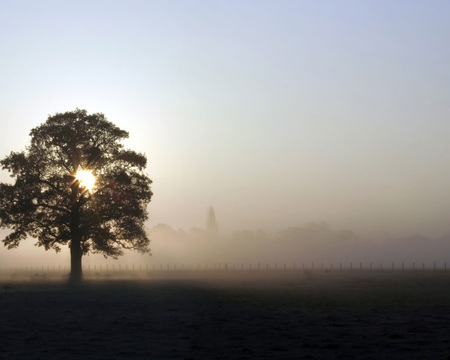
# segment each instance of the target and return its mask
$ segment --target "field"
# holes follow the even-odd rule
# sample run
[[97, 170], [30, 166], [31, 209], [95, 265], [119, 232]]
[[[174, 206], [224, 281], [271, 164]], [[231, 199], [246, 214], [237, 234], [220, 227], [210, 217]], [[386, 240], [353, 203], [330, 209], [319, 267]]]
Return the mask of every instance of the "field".
[[335, 271], [223, 271], [214, 271], [150, 273], [133, 279], [117, 278], [88, 278], [83, 285], [71, 287], [55, 279], [0, 279], [0, 359], [350, 359], [447, 359], [450, 353], [450, 271]]

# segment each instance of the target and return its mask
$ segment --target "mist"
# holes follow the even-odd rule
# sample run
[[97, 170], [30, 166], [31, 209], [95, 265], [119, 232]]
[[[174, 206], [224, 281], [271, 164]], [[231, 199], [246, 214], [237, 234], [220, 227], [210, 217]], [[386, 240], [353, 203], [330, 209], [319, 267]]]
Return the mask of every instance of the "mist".
[[[442, 262], [449, 246], [450, 182], [450, 149], [448, 41], [450, 32], [449, 3], [435, 2], [433, 6], [423, 2], [349, 2], [338, 4], [332, 1], [230, 2], [202, 1], [195, 6], [180, 1], [176, 6], [164, 1], [123, 3], [94, 2], [88, 11], [74, 2], [55, 4], [46, 1], [27, 7], [11, 2], [0, 4], [0, 22], [3, 26], [1, 79], [0, 114], [2, 121], [0, 159], [27, 146], [29, 130], [43, 122], [49, 114], [77, 108], [104, 113], [108, 120], [131, 133], [126, 146], [146, 155], [154, 194], [149, 209], [148, 233], [151, 239], [152, 257], [128, 254], [116, 261], [93, 255], [83, 257], [83, 265], [140, 263], [151, 266], [163, 263], [248, 263], [332, 263]], [[57, 254], [33, 246], [34, 239], [27, 239], [15, 250], [0, 249], [0, 266], [62, 266], [69, 265], [67, 248]], [[212, 237], [206, 230], [206, 214], [210, 204], [217, 212], [218, 233]], [[0, 181], [10, 181], [7, 174], [0, 172]]]
[[[17, 196], [5, 188], [1, 216], [7, 226], [17, 226], [4, 208], [15, 209], [12, 214], [35, 207], [47, 193], [49, 208], [61, 213], [41, 211], [38, 217], [16, 216], [28, 226], [16, 228], [20, 246], [9, 250], [0, 241], [0, 359], [8, 359], [288, 359], [441, 359], [449, 357], [450, 309], [450, 100], [450, 0], [345, 0], [204, 0], [58, 1], [0, 0], [0, 160], [30, 146], [30, 130], [42, 125], [50, 115], [84, 108], [88, 114], [103, 113], [108, 121], [129, 134], [122, 144], [137, 154], [112, 152], [100, 155], [98, 150], [118, 137], [74, 136], [67, 148], [75, 165], [71, 173], [81, 186], [77, 161], [100, 164], [96, 173], [108, 188], [102, 193], [86, 185], [76, 200], [76, 181], [63, 182], [57, 172], [40, 168], [47, 158], [64, 166], [65, 151], [25, 164], [35, 170], [22, 179]], [[109, 245], [122, 245], [152, 254], [127, 251], [116, 259], [91, 253], [80, 256], [83, 250], [115, 251]], [[119, 168], [107, 164], [116, 159], [138, 165], [139, 178], [122, 176]], [[71, 188], [40, 193], [47, 183], [32, 184], [41, 174]], [[43, 245], [64, 244], [59, 253], [35, 245], [37, 239], [21, 237], [25, 230], [44, 239]], [[91, 130], [93, 121], [56, 132], [65, 138], [72, 132]], [[0, 170], [0, 183], [15, 183], [5, 167]], [[124, 232], [116, 233], [110, 216], [122, 220]], [[47, 227], [43, 231], [32, 229], [35, 220]], [[11, 229], [1, 228], [0, 240], [5, 239]], [[78, 137], [90, 149], [78, 148]], [[59, 146], [57, 142], [48, 142], [48, 149]]]
[[[91, 254], [83, 257], [84, 270], [99, 268], [146, 269], [232, 269], [260, 269], [273, 268], [320, 269], [357, 268], [371, 269], [402, 268], [443, 268], [447, 266], [448, 256], [450, 249], [450, 234], [437, 237], [428, 237], [420, 234], [398, 237], [386, 236], [377, 238], [366, 238], [349, 229], [336, 229], [325, 222], [311, 222], [298, 226], [290, 226], [274, 232], [268, 232], [261, 229], [252, 230], [244, 229], [225, 232], [220, 230], [220, 224], [218, 220], [211, 221], [210, 208], [204, 227], [177, 228], [161, 223], [146, 229], [151, 239], [151, 256], [128, 252], [117, 260]], [[0, 251], [0, 269], [33, 268], [45, 270], [69, 270], [70, 258], [68, 248], [63, 248], [59, 254], [33, 246], [33, 239], [27, 239], [18, 248], [9, 250], [1, 246]]]
[[184, 230], [175, 230], [168, 225], [160, 224], [151, 229], [153, 243], [154, 261], [158, 260], [162, 263], [185, 264], [215, 267], [233, 267], [250, 266], [264, 268], [284, 267], [311, 268], [314, 262], [316, 268], [345, 267], [359, 267], [361, 262], [365, 268], [391, 267], [393, 261], [397, 266], [414, 267], [422, 266], [424, 262], [430, 267], [436, 262], [439, 266], [444, 267], [450, 247], [450, 235], [433, 239], [419, 235], [396, 238], [369, 239], [360, 237], [349, 229], [334, 230], [325, 223], [310, 223], [302, 226], [285, 228], [274, 234], [268, 234], [261, 230], [254, 231], [246, 230], [236, 231], [226, 236], [219, 235], [211, 236], [207, 230], [198, 229]]

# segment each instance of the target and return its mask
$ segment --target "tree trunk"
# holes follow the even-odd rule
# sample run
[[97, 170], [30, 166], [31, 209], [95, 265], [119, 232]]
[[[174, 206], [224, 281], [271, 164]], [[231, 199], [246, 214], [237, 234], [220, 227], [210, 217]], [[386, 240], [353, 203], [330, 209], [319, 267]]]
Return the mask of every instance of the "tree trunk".
[[82, 264], [81, 237], [82, 239], [80, 228], [80, 209], [82, 205], [82, 198], [78, 198], [78, 189], [75, 183], [72, 187], [72, 197], [71, 218], [70, 222], [71, 240], [70, 246], [71, 262], [71, 269], [69, 282], [74, 283], [80, 283], [82, 280]]
[[76, 239], [72, 238], [70, 249], [71, 261], [70, 282], [73, 283], [80, 283], [82, 280], [82, 256], [79, 237], [78, 239]]

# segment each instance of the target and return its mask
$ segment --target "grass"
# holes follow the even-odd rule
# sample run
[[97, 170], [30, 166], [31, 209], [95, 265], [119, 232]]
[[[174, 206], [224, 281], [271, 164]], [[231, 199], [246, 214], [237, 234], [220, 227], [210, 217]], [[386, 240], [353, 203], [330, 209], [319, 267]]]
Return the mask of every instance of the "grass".
[[435, 271], [415, 272], [409, 271], [335, 272], [313, 271], [211, 271], [136, 273], [132, 279], [126, 279], [124, 273], [117, 277], [99, 275], [87, 277], [85, 283], [77, 287], [70, 287], [60, 278], [49, 278], [33, 281], [29, 278], [16, 279], [4, 278], [0, 281], [0, 358], [17, 359], [35, 358], [64, 359], [143, 359], [147, 358], [170, 359], [254, 359], [293, 358], [330, 359], [334, 358], [403, 359], [406, 353], [409, 359], [445, 358], [449, 343], [446, 336], [450, 330], [450, 273]]

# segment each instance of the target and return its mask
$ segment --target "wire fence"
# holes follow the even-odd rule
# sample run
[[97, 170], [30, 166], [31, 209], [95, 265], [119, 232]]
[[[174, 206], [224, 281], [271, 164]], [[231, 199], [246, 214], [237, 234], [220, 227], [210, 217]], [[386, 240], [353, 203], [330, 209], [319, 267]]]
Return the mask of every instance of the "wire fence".
[[[323, 271], [327, 272], [336, 271], [442, 271], [447, 271], [447, 262], [403, 262], [399, 263], [393, 262], [385, 263], [365, 262], [338, 262], [336, 263], [314, 262], [270, 263], [241, 263], [187, 264], [166, 263], [152, 264], [129, 264], [97, 265], [83, 265], [83, 273], [108, 273], [131, 272], [183, 272], [206, 271]], [[0, 274], [41, 273], [66, 273], [70, 271], [70, 266], [54, 265], [56, 266], [36, 266], [0, 267]]]

